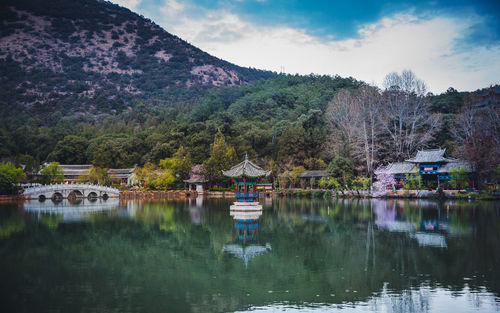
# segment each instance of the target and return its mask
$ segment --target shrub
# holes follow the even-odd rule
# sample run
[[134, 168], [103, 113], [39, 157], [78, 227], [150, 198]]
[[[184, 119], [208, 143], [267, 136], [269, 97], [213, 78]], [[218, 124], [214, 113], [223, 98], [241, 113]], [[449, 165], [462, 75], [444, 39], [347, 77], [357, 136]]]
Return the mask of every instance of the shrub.
[[13, 179], [5, 174], [4, 173], [0, 173], [0, 195], [9, 195], [16, 194], [17, 192], [15, 184]]
[[315, 190], [310, 190], [311, 199], [312, 198], [320, 198], [324, 196], [325, 191], [323, 190], [317, 189], [313, 189]]
[[324, 190], [323, 193], [323, 198], [328, 199], [328, 198], [332, 198], [333, 196], [332, 192], [329, 190]]
[[485, 193], [483, 194], [481, 194], [478, 196], [477, 197], [478, 200], [497, 200], [497, 197], [493, 196], [495, 195]]
[[227, 192], [234, 191], [234, 188], [223, 188], [220, 187], [216, 188], [210, 188], [209, 191], [222, 192]]

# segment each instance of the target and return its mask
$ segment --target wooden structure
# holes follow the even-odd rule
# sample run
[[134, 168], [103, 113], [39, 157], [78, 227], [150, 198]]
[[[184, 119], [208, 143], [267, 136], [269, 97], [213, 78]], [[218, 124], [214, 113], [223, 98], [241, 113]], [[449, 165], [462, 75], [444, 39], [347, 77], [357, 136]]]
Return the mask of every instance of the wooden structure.
[[300, 182], [302, 188], [305, 188], [306, 185], [310, 185], [309, 186], [312, 190], [316, 184], [318, 180], [324, 177], [328, 176], [327, 171], [325, 170], [307, 170], [299, 174]]
[[248, 160], [248, 156], [246, 154], [244, 161], [223, 172], [224, 175], [232, 178], [236, 187], [235, 194], [236, 202], [231, 206], [231, 210], [249, 211], [262, 210], [262, 206], [258, 203], [259, 194], [256, 189], [260, 177], [269, 175], [271, 171], [266, 171]]
[[[60, 164], [59, 166], [63, 169], [64, 175], [64, 182], [70, 184], [79, 182], [79, 177], [88, 173], [93, 166], [92, 164], [74, 165]], [[126, 185], [130, 186], [133, 182], [132, 183], [131, 177], [135, 168], [135, 166], [131, 168], [115, 169], [108, 169], [107, 173], [109, 177], [114, 183], [118, 183], [122, 185]], [[50, 163], [44, 163], [42, 166], [45, 167]], [[40, 171], [37, 175], [41, 175]]]

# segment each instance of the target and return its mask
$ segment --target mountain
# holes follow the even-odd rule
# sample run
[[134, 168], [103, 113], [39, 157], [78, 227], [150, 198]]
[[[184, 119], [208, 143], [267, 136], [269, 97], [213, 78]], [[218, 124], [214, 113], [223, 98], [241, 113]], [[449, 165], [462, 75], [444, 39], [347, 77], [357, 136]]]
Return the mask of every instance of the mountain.
[[210, 55], [166, 31], [151, 21], [124, 8], [106, 1], [94, 0], [48, 0], [44, 1], [26, 0], [1, 0], [0, 9], [0, 106], [3, 111], [26, 111], [38, 115], [59, 113], [63, 116], [74, 114], [95, 115], [101, 113], [115, 113], [132, 108], [140, 102], [163, 105], [171, 105], [186, 102], [213, 86], [234, 86], [243, 85], [256, 80], [273, 76], [272, 72], [240, 67]]

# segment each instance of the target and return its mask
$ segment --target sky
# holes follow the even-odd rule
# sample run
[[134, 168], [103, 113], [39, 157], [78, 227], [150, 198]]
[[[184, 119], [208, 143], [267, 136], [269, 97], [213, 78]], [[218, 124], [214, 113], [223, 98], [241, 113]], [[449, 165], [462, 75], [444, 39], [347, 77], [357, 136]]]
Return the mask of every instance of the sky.
[[486, 1], [479, 0], [473, 1], [454, 0], [446, 1], [409, 1], [263, 0], [111, 0], [114, 2], [150, 19], [171, 33], [217, 57], [241, 66], [294, 74], [324, 74], [355, 78], [377, 86], [382, 86], [383, 79], [389, 73], [410, 69], [427, 84], [427, 89], [435, 94], [443, 92], [452, 87], [460, 91], [470, 91], [500, 83], [500, 0]]

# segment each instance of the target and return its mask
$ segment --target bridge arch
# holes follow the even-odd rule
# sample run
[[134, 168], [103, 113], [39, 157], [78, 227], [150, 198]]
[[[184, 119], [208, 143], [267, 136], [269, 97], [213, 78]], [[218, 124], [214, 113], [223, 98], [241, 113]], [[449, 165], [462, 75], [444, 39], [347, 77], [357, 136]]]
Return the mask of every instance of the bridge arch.
[[90, 201], [92, 199], [96, 199], [98, 198], [98, 194], [96, 192], [92, 191], [93, 192], [88, 193], [87, 197]]
[[58, 192], [54, 192], [51, 197], [51, 199], [55, 202], [57, 202], [62, 201], [62, 200], [64, 197], [62, 193]]
[[44, 202], [46, 200], [46, 196], [42, 194], [38, 196], [38, 200], [41, 202]]
[[83, 198], [84, 194], [79, 190], [75, 189], [75, 190], [70, 191], [68, 195], [68, 198]]

